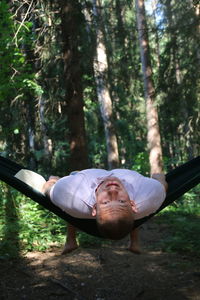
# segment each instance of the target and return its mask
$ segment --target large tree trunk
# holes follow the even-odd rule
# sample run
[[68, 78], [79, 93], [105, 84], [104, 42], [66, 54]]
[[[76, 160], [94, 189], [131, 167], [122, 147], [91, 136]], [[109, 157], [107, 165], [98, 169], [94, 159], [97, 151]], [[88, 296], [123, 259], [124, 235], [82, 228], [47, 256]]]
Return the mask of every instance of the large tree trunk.
[[159, 126], [158, 118], [158, 114], [155, 102], [155, 92], [154, 85], [152, 77], [152, 71], [149, 45], [147, 28], [145, 11], [144, 0], [136, 0], [137, 24], [139, 39], [141, 59], [142, 65], [142, 69], [144, 81], [144, 87], [146, 103], [147, 128], [148, 132], [147, 136], [149, 151], [150, 151], [149, 156], [151, 173], [163, 172], [161, 140]]
[[[107, 74], [108, 72], [108, 66], [106, 50], [103, 33], [102, 25], [100, 19], [101, 19], [100, 10], [96, 6], [96, 0], [93, 0], [93, 12], [95, 20], [96, 36], [96, 58], [94, 61], [94, 71], [96, 83], [98, 100], [100, 105], [101, 115], [103, 119], [105, 132], [108, 160], [108, 168], [111, 169], [115, 168], [119, 166], [119, 161], [118, 146], [117, 139], [113, 122], [113, 116], [112, 103], [109, 91]], [[100, 1], [98, 1], [98, 5], [100, 6]]]
[[86, 142], [86, 138], [84, 116], [83, 105], [84, 107], [83, 98], [82, 79], [81, 64], [80, 66], [81, 58], [80, 48], [81, 46], [81, 34], [83, 23], [83, 17], [81, 13], [81, 9], [78, 0], [60, 0], [61, 8], [61, 25], [63, 44], [64, 77], [66, 90], [66, 98], [62, 105], [62, 112], [67, 113], [68, 123], [68, 135], [70, 147], [70, 157], [68, 169], [69, 171], [76, 170], [80, 170], [88, 167], [88, 160]]

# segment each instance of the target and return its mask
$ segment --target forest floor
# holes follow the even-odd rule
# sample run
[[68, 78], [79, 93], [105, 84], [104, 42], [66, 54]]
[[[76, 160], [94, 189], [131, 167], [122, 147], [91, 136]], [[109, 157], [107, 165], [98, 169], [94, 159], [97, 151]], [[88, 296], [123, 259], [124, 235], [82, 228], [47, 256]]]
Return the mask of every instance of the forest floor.
[[170, 233], [168, 225], [164, 224], [160, 225], [156, 224], [155, 219], [146, 223], [140, 230], [140, 236], [143, 253], [139, 255], [134, 254], [126, 250], [128, 239], [96, 247], [80, 248], [69, 254], [64, 256], [60, 255], [62, 248], [54, 248], [46, 252], [29, 252], [21, 258], [16, 261], [0, 260], [0, 300], [20, 300], [25, 299], [30, 300], [34, 299], [51, 300], [55, 299], [64, 300], [132, 300], [134, 299], [139, 300], [200, 300], [200, 261], [193, 256], [183, 255], [172, 253], [163, 252], [160, 245], [160, 240], [165, 239]]

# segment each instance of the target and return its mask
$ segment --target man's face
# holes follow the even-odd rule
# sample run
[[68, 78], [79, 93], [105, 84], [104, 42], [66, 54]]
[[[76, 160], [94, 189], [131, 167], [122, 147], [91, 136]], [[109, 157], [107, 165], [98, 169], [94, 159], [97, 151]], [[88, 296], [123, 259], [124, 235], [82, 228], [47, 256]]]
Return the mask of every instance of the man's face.
[[119, 214], [129, 214], [135, 212], [136, 212], [136, 210], [134, 202], [130, 200], [129, 196], [121, 181], [118, 178], [114, 177], [109, 177], [99, 185], [96, 191], [96, 202], [97, 200], [96, 206], [93, 211], [93, 216], [96, 216], [96, 209], [97, 209], [99, 213], [105, 217], [113, 216]]

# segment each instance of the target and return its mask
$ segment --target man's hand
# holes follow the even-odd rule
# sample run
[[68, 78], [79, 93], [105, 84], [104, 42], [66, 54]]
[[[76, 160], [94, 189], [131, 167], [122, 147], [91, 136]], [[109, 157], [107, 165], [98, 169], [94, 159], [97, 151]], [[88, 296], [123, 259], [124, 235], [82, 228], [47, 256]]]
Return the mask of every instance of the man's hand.
[[158, 180], [164, 187], [167, 192], [168, 187], [168, 183], [166, 182], [165, 175], [162, 173], [155, 173], [154, 175], [153, 173], [151, 177], [154, 179]]

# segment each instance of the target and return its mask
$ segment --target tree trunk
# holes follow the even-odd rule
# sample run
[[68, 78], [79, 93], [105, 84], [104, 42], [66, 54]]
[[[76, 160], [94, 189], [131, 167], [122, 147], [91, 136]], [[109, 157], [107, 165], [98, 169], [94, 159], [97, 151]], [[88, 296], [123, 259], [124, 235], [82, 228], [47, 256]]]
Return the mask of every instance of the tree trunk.
[[129, 90], [130, 84], [130, 77], [128, 76], [127, 75], [128, 61], [127, 44], [127, 37], [123, 19], [122, 11], [123, 7], [121, 0], [115, 0], [116, 21], [116, 37], [118, 42], [121, 49], [121, 53], [120, 66], [121, 66], [120, 71], [121, 82], [120, 83], [122, 86], [124, 90], [125, 95], [127, 95]]
[[[119, 167], [119, 159], [118, 146], [117, 139], [113, 122], [113, 116], [112, 103], [108, 86], [108, 81], [107, 77], [108, 69], [108, 64], [107, 60], [106, 49], [104, 39], [102, 25], [100, 20], [101, 18], [100, 11], [96, 5], [96, 0], [93, 0], [93, 12], [95, 20], [96, 36], [96, 58], [94, 61], [94, 72], [96, 84], [97, 91], [97, 95], [104, 124], [105, 133], [107, 149], [108, 161], [108, 168], [111, 169]], [[98, 5], [100, 6], [100, 1], [98, 1]]]
[[200, 17], [200, 3], [196, 3], [195, 8], [196, 24], [197, 22], [196, 27], [196, 31], [197, 45], [196, 49], [197, 61], [199, 68], [200, 66], [200, 51], [199, 46], [200, 30], [200, 21], [199, 23]]
[[[20, 104], [19, 111], [21, 110], [21, 119], [24, 137], [20, 139], [18, 140], [21, 144], [21, 153], [24, 157], [25, 163], [30, 169], [36, 169], [36, 165], [37, 165], [36, 161], [35, 152], [35, 144], [36, 134], [35, 136], [36, 128], [36, 101], [35, 96], [31, 90], [28, 88], [24, 90], [23, 100]], [[36, 69], [35, 66], [35, 55], [33, 45], [25, 39], [22, 39], [23, 43], [21, 42], [19, 47], [21, 51], [22, 51], [26, 58], [26, 64], [30, 67], [32, 72], [34, 73]], [[34, 22], [34, 14], [29, 9], [28, 3], [23, 3], [23, 5], [18, 8], [16, 18], [20, 23], [28, 20]], [[24, 121], [27, 124], [24, 127]], [[22, 142], [23, 138], [24, 138], [24, 142]], [[19, 145], [16, 146], [19, 148]]]
[[38, 106], [39, 115], [39, 119], [41, 134], [41, 138], [43, 145], [44, 153], [43, 158], [43, 162], [42, 164], [47, 174], [51, 174], [52, 170], [51, 171], [52, 165], [52, 140], [48, 138], [47, 129], [45, 118], [45, 100], [42, 94], [39, 99]]
[[68, 170], [70, 171], [88, 168], [88, 160], [86, 142], [85, 124], [83, 106], [84, 106], [83, 99], [82, 79], [81, 64], [81, 33], [83, 25], [83, 17], [81, 13], [81, 9], [78, 0], [60, 0], [61, 8], [61, 25], [63, 45], [64, 78], [66, 91], [66, 95], [65, 100], [62, 104], [62, 110], [64, 114], [67, 114], [68, 122], [68, 137], [70, 146], [70, 156]]
[[158, 118], [158, 114], [155, 102], [155, 92], [154, 85], [152, 77], [152, 71], [149, 46], [146, 19], [145, 11], [144, 0], [136, 0], [137, 24], [139, 40], [140, 48], [140, 52], [142, 65], [142, 69], [144, 81], [144, 87], [146, 103], [147, 128], [148, 132], [147, 138], [149, 150], [150, 170], [151, 174], [154, 173], [163, 172], [161, 140], [159, 126]]
[[157, 62], [157, 66], [159, 70], [160, 64], [160, 52], [159, 37], [157, 27], [157, 21], [156, 12], [157, 4], [157, 0], [153, 0], [152, 4], [153, 18], [154, 23], [155, 27], [155, 46], [156, 50]]
[[8, 257], [18, 257], [20, 253], [20, 245], [19, 236], [20, 230], [19, 219], [17, 211], [18, 202], [14, 200], [14, 195], [13, 195], [11, 190], [8, 185], [4, 184], [1, 184], [1, 188], [3, 193], [5, 194], [5, 198], [6, 200], [4, 205], [5, 209], [4, 222], [2, 222], [3, 228], [2, 226], [3, 232], [3, 234], [1, 242], [1, 251], [4, 251]]

